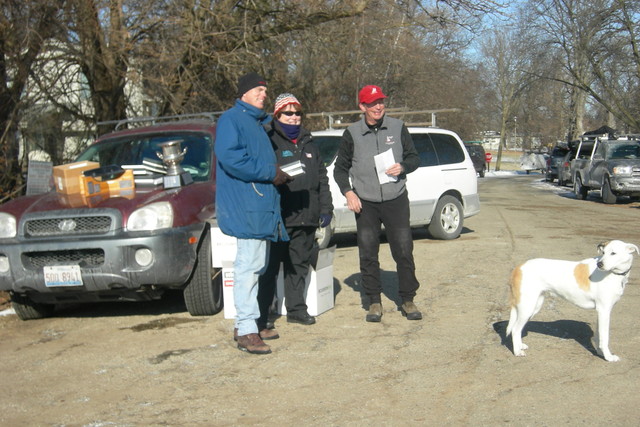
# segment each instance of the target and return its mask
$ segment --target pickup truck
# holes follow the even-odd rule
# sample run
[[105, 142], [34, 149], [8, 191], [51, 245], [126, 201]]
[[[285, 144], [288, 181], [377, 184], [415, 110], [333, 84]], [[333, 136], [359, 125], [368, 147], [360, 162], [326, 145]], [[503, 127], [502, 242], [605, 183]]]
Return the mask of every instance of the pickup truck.
[[212, 315], [223, 309], [221, 270], [212, 267], [211, 227], [215, 224], [215, 173], [213, 147], [215, 135], [215, 122], [213, 114], [150, 119], [131, 129], [118, 130], [100, 137], [78, 157], [77, 161], [96, 162], [103, 168], [142, 166], [150, 159], [160, 164], [164, 147], [179, 142], [179, 151], [165, 157], [166, 175], [150, 179], [135, 180], [135, 188], [126, 193], [117, 193], [104, 197], [83, 197], [79, 194], [64, 194], [54, 188], [43, 194], [22, 196], [0, 205], [0, 291], [8, 291], [17, 315], [24, 321], [53, 315], [55, 306], [59, 304], [107, 301], [136, 301], [158, 299], [169, 289], [182, 290], [187, 311], [193, 315]]
[[[629, 135], [616, 138], [606, 136], [583, 140], [578, 148], [578, 154], [572, 166], [573, 172], [574, 193], [578, 199], [585, 200], [590, 190], [600, 190], [603, 202], [607, 204], [615, 204], [620, 196], [640, 197], [640, 135]], [[581, 146], [593, 143], [593, 149], [588, 157], [579, 155], [584, 151]]]

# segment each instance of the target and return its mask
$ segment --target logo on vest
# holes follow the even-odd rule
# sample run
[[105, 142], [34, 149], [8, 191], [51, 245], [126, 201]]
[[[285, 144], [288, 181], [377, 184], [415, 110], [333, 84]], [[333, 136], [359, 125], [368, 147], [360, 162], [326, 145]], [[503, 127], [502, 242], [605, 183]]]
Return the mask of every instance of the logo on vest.
[[391, 145], [395, 143], [394, 137], [391, 135], [390, 135], [386, 137], [385, 145]]

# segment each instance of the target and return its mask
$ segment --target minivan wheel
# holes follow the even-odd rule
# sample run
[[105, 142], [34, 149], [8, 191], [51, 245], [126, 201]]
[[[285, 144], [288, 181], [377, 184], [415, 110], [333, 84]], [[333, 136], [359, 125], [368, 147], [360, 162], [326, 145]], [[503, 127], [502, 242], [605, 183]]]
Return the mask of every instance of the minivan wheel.
[[334, 233], [333, 231], [336, 225], [335, 222], [336, 220], [334, 216], [332, 219], [331, 217], [331, 222], [328, 226], [324, 227], [320, 227], [316, 228], [316, 243], [320, 249], [324, 249], [328, 248]]
[[333, 236], [333, 222], [328, 226], [323, 228], [319, 227], [316, 230], [315, 236], [317, 245], [320, 249], [324, 249], [328, 247]]
[[434, 214], [428, 227], [428, 230], [432, 237], [437, 239], [448, 240], [455, 239], [460, 235], [463, 225], [463, 209], [459, 200], [452, 196], [444, 195], [438, 202]]
[[221, 269], [212, 269], [211, 236], [209, 229], [205, 231], [198, 250], [197, 259], [192, 276], [188, 284], [183, 291], [183, 295], [188, 312], [193, 316], [213, 315], [219, 312], [223, 307], [223, 287]]

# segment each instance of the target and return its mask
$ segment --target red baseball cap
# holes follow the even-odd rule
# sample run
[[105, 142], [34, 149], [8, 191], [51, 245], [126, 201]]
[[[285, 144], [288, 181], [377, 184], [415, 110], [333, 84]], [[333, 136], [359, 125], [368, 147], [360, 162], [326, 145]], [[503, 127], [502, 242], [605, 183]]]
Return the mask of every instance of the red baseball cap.
[[360, 90], [359, 95], [359, 103], [371, 103], [377, 100], [382, 99], [387, 97], [382, 91], [382, 90], [379, 86], [371, 85], [367, 85]]

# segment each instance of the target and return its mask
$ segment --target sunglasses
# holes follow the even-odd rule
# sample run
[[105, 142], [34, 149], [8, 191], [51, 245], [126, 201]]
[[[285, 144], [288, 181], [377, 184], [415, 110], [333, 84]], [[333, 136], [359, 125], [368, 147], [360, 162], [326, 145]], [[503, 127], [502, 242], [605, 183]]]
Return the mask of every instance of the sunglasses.
[[295, 115], [297, 116], [301, 116], [304, 114], [300, 111], [294, 111], [296, 112], [291, 111], [287, 111], [279, 113], [290, 117], [291, 116]]

